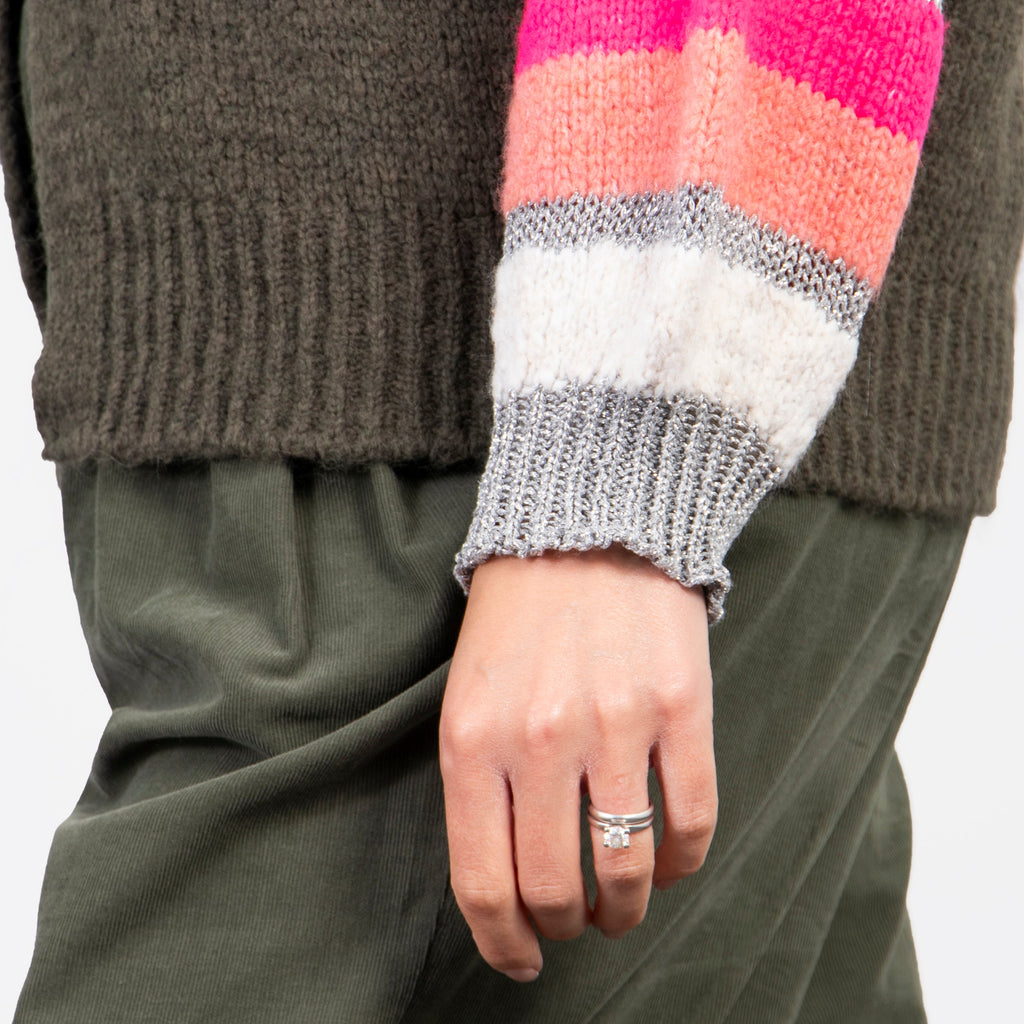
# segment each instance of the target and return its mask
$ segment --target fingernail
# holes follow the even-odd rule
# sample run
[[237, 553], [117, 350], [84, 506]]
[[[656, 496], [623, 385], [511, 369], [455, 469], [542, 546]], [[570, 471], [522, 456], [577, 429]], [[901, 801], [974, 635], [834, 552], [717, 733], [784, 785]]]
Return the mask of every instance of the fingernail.
[[621, 932], [617, 933], [606, 931], [602, 929], [602, 933], [607, 939], [615, 940], [623, 938], [629, 932]]
[[530, 982], [535, 980], [539, 975], [539, 971], [531, 968], [523, 968], [521, 969], [515, 969], [504, 972], [509, 977], [513, 980], [519, 982]]
[[671, 888], [679, 879], [666, 879], [664, 880], [657, 880], [653, 882], [654, 887], [661, 891]]

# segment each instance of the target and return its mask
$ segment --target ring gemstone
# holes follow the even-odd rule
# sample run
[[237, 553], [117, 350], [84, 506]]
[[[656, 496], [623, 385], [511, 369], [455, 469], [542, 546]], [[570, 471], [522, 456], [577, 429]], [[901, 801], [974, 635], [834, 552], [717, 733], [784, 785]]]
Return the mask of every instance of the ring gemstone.
[[618, 826], [606, 826], [604, 830], [604, 837], [603, 846], [615, 849], [629, 848], [630, 844], [630, 832], [628, 827]]

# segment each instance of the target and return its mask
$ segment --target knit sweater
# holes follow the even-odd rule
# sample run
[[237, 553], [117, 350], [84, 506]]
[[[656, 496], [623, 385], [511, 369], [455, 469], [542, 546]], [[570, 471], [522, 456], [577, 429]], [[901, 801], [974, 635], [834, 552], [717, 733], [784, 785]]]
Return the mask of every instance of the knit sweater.
[[1013, 277], [1023, 229], [1021, 65], [1022, 1], [850, 0], [535, 0], [481, 4], [462, 0], [165, 2], [113, 11], [101, 0], [47, 6], [0, 0], [0, 159], [22, 273], [44, 340], [32, 385], [45, 459], [108, 457], [127, 463], [192, 458], [291, 456], [351, 467], [376, 459], [437, 469], [470, 463], [483, 469], [476, 512], [452, 571], [465, 590], [485, 557], [623, 543], [687, 585], [704, 584], [713, 623], [730, 584], [722, 558], [760, 499], [772, 488], [827, 491], [881, 507], [959, 517], [992, 511], [1009, 415]]

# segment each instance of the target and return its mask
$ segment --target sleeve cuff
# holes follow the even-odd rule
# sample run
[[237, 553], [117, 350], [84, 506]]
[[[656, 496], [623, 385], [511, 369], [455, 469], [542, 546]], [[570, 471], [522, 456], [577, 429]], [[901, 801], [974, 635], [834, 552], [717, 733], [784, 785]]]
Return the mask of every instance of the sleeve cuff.
[[572, 384], [565, 388], [538, 387], [508, 394], [495, 403], [491, 444], [468, 534], [455, 559], [454, 576], [467, 596], [474, 568], [494, 555], [538, 556], [545, 550], [585, 550], [617, 543], [646, 558], [685, 586], [704, 586], [710, 625], [720, 620], [731, 583], [723, 558], [759, 502], [782, 476], [771, 449], [736, 413], [705, 398], [666, 398], [603, 385]]

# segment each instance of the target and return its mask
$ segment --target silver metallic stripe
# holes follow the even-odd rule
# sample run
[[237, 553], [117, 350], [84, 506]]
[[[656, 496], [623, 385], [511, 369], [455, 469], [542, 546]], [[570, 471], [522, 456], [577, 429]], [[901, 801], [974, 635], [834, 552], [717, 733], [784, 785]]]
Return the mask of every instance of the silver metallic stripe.
[[606, 384], [584, 386], [574, 381], [564, 389], [537, 388], [509, 393], [496, 402], [491, 447], [479, 486], [476, 509], [464, 544], [456, 556], [454, 576], [468, 595], [473, 569], [494, 554], [537, 555], [548, 549], [581, 550], [618, 543], [653, 562], [685, 586], [705, 585], [710, 623], [720, 618], [731, 579], [721, 560], [759, 502], [782, 475], [772, 450], [737, 414], [706, 398], [664, 397], [626, 391]]
[[800, 293], [818, 305], [830, 319], [854, 334], [858, 331], [874, 292], [867, 280], [857, 278], [841, 260], [833, 260], [795, 236], [764, 226], [757, 218], [727, 204], [719, 188], [687, 184], [676, 190], [604, 198], [576, 193], [571, 198], [523, 204], [510, 211], [505, 220], [504, 252], [507, 256], [524, 244], [556, 249], [610, 239], [642, 248], [650, 243], [669, 241], [691, 248], [716, 252], [732, 266], [740, 265], [781, 288]]

